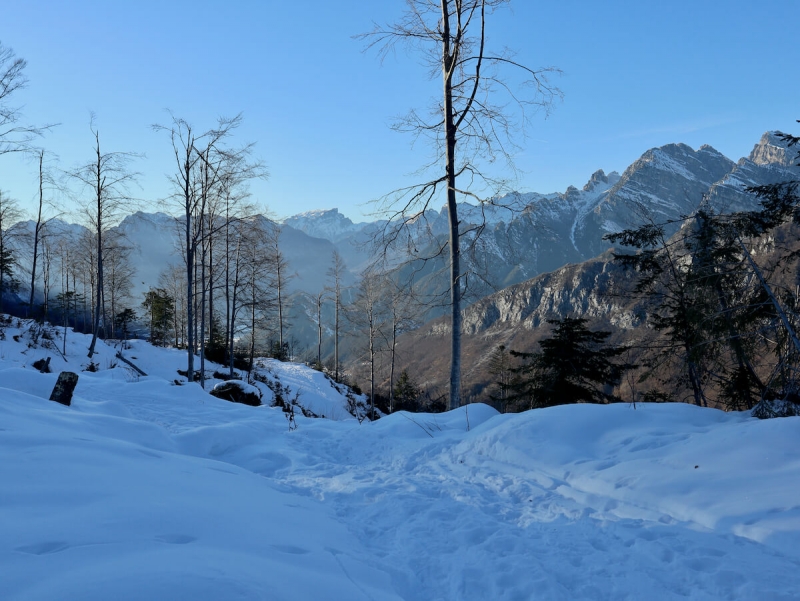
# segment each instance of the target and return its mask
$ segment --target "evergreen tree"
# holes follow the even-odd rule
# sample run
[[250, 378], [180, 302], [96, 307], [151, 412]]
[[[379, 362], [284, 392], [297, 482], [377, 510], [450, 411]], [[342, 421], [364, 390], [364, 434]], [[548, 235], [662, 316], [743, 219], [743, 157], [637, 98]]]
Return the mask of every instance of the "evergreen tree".
[[[3, 294], [16, 292], [18, 288], [18, 282], [15, 278], [14, 269], [16, 262], [13, 251], [8, 247], [0, 249], [0, 299]], [[2, 303], [0, 300], [0, 308], [2, 308]]]
[[158, 288], [151, 288], [146, 294], [142, 306], [147, 310], [150, 320], [150, 339], [151, 343], [157, 346], [165, 346], [172, 327], [175, 315], [174, 300], [164, 289]]
[[129, 325], [137, 318], [135, 313], [131, 308], [126, 308], [115, 315], [115, 327], [121, 332], [123, 340], [127, 340], [129, 337]]
[[512, 355], [524, 361], [523, 365], [513, 370], [518, 377], [515, 382], [509, 400], [527, 401], [530, 407], [544, 407], [581, 402], [592, 403], [607, 403], [621, 400], [610, 391], [620, 383], [624, 372], [634, 366], [623, 363], [616, 363], [612, 360], [626, 352], [627, 348], [605, 345], [611, 332], [603, 331], [591, 331], [586, 327], [587, 319], [566, 317], [547, 321], [555, 326], [552, 336], [539, 342], [541, 351], [534, 353], [526, 353], [511, 351]]
[[652, 368], [660, 364], [680, 360], [691, 387], [694, 403], [699, 406], [708, 406], [706, 391], [710, 372], [710, 359], [716, 351], [708, 342], [709, 337], [703, 326], [708, 323], [708, 318], [716, 309], [708, 292], [698, 285], [700, 280], [691, 274], [692, 266], [691, 251], [687, 246], [687, 238], [693, 234], [690, 228], [682, 228], [673, 238], [667, 238], [664, 225], [650, 222], [640, 227], [605, 236], [609, 241], [638, 249], [636, 253], [614, 253], [614, 260], [625, 268], [637, 271], [638, 279], [631, 296], [649, 301], [648, 320], [655, 330], [664, 333], [664, 342], [657, 357], [649, 362], [648, 366]]
[[[219, 316], [215, 314], [211, 317], [209, 326], [209, 339], [205, 346], [205, 357], [210, 360], [221, 364], [225, 363], [227, 348], [226, 340]], [[251, 333], [251, 336], [255, 334]]]
[[762, 324], [774, 319], [774, 309], [769, 303], [762, 287], [748, 285], [753, 279], [749, 268], [744, 259], [740, 238], [741, 228], [738, 215], [726, 216], [714, 214], [705, 208], [701, 208], [690, 221], [692, 234], [686, 242], [692, 260], [688, 271], [690, 283], [699, 291], [695, 296], [704, 298], [707, 314], [696, 326], [704, 339], [705, 352], [709, 359], [712, 377], [719, 388], [718, 400], [728, 409], [741, 410], [753, 408], [765, 391], [765, 386], [752, 364], [757, 351], [755, 333]]
[[[16, 258], [12, 241], [15, 236], [11, 227], [22, 218], [22, 213], [19, 208], [18, 203], [0, 191], [0, 313], [3, 308], [3, 295], [7, 293], [15, 293], [18, 289], [19, 283], [15, 276]], [[0, 122], [2, 122], [2, 112], [0, 112]], [[0, 67], [2, 63], [2, 56], [0, 56]], [[2, 88], [2, 81], [0, 81], [0, 88]], [[0, 143], [2, 140], [2, 135], [0, 135]], [[3, 46], [0, 45], [0, 52]]]
[[495, 378], [496, 394], [490, 394], [491, 400], [495, 402], [497, 407], [500, 412], [504, 413], [508, 410], [510, 396], [514, 378], [514, 373], [511, 355], [504, 345], [500, 345], [492, 352], [488, 362], [488, 371]]
[[394, 410], [404, 410], [413, 412], [418, 409], [418, 402], [421, 392], [417, 385], [411, 378], [406, 370], [403, 370], [394, 386]]

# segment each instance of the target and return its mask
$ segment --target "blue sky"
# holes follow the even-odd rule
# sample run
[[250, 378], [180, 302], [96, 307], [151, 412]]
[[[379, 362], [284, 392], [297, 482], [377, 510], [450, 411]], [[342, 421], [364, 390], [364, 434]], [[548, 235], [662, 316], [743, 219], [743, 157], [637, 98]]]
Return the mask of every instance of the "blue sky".
[[[221, 115], [245, 114], [239, 140], [256, 142], [256, 152], [270, 170], [269, 180], [252, 185], [253, 196], [279, 217], [317, 208], [337, 208], [356, 221], [374, 210], [369, 201], [420, 178], [413, 174], [429, 157], [427, 148], [388, 128], [394, 118], [414, 107], [425, 107], [441, 90], [440, 80], [429, 80], [417, 57], [401, 51], [382, 62], [351, 36], [395, 19], [404, 8], [401, 0], [185, 2], [181, 0], [74, 0], [70, 2], [29, 0], [5, 5], [0, 40], [28, 61], [29, 87], [16, 95], [28, 122], [62, 124], [42, 140], [43, 147], [57, 154], [64, 170], [91, 158], [89, 115], [94, 110], [105, 150], [144, 153], [134, 167], [142, 173], [139, 196], [153, 203], [169, 194], [166, 175], [171, 169], [168, 138], [149, 129], [151, 124], [168, 122], [167, 108], [205, 130]], [[800, 86], [796, 68], [796, 43], [789, 30], [800, 21], [800, 4], [797, 0], [654, 2], [614, 1], [598, 2], [517, 0], [488, 23], [491, 44], [510, 47], [527, 66], [558, 66], [564, 74], [555, 81], [565, 94], [548, 118], [535, 116], [515, 160], [520, 172], [515, 188], [525, 191], [562, 191], [569, 185], [582, 186], [595, 169], [622, 170], [650, 147], [678, 141], [697, 147], [707, 142], [734, 160], [747, 154], [766, 129], [799, 130]], [[0, 188], [29, 207], [36, 190], [34, 165], [15, 156], [0, 156]]]

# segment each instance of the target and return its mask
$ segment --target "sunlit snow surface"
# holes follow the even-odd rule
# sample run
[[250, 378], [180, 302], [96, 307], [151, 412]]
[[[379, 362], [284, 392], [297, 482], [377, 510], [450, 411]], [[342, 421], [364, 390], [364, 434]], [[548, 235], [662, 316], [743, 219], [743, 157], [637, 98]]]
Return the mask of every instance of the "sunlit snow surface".
[[[375, 423], [297, 417], [298, 428], [292, 432], [279, 408], [238, 406], [209, 396], [196, 385], [174, 386], [183, 355], [138, 343], [129, 353], [150, 376], [139, 378], [112, 363], [112, 350], [101, 344], [98, 373], [82, 372], [72, 408], [45, 401], [57, 377], [32, 370], [31, 362], [49, 354], [55, 371], [85, 365], [86, 338], [70, 333], [66, 365], [58, 356], [13, 340], [14, 328], [7, 328], [0, 355], [0, 600], [248, 599], [305, 600], [751, 599], [756, 600], [798, 599], [800, 585], [800, 417], [758, 421], [747, 416], [682, 405], [569, 406], [502, 416], [483, 404], [440, 415], [394, 414]], [[336, 399], [316, 374], [295, 365], [271, 364], [271, 370], [309, 401], [328, 407]]]

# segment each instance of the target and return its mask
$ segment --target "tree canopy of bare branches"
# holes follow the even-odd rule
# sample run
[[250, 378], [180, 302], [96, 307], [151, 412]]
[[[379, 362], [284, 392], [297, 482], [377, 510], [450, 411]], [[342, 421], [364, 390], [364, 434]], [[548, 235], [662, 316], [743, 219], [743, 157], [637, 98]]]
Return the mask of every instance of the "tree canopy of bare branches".
[[13, 50], [0, 42], [0, 155], [13, 152], [23, 152], [31, 149], [31, 142], [52, 126], [48, 125], [41, 127], [20, 124], [22, 113], [20, 107], [11, 105], [10, 100], [12, 95], [27, 85], [28, 81], [24, 71], [27, 65], [26, 60], [16, 56]]
[[[449, 279], [451, 314], [450, 408], [461, 405], [460, 383], [461, 327], [461, 290], [464, 275], [461, 265], [460, 237], [476, 228], [459, 228], [458, 199], [472, 200], [480, 205], [493, 202], [483, 194], [497, 195], [504, 184], [503, 178], [491, 174], [490, 165], [503, 159], [506, 171], [514, 172], [513, 154], [517, 146], [516, 133], [524, 130], [534, 109], [548, 109], [561, 93], [547, 78], [558, 70], [551, 68], [534, 70], [519, 62], [509, 51], [493, 52], [487, 47], [489, 17], [509, 0], [406, 0], [406, 11], [399, 21], [386, 27], [378, 26], [362, 37], [383, 56], [402, 45], [417, 53], [429, 69], [431, 78], [441, 77], [442, 94], [426, 114], [414, 109], [396, 123], [395, 129], [430, 141], [434, 155], [426, 167], [434, 169], [432, 180], [393, 192], [380, 200], [380, 209], [391, 218], [380, 239], [384, 248], [403, 240], [404, 233], [444, 192], [449, 221]], [[504, 74], [510, 72], [524, 76], [515, 86]], [[477, 236], [484, 227], [477, 226]], [[444, 252], [444, 245], [436, 252]]]
[[85, 204], [86, 214], [95, 236], [96, 251], [95, 256], [96, 283], [95, 292], [95, 309], [92, 339], [87, 356], [92, 357], [99, 332], [104, 290], [104, 234], [109, 227], [113, 226], [123, 210], [128, 207], [133, 199], [130, 193], [130, 186], [135, 182], [139, 174], [130, 170], [130, 162], [139, 156], [130, 152], [102, 152], [99, 131], [92, 116], [90, 127], [94, 141], [94, 158], [89, 162], [76, 168], [67, 175], [78, 182], [90, 195]]
[[[219, 118], [216, 126], [199, 134], [188, 121], [173, 115], [171, 125], [154, 125], [152, 129], [169, 134], [175, 160], [175, 172], [170, 177], [174, 190], [171, 198], [181, 211], [183, 232], [181, 243], [185, 261], [186, 275], [187, 379], [194, 381], [194, 355], [197, 349], [196, 312], [200, 313], [200, 330], [199, 335], [201, 362], [204, 362], [205, 327], [207, 292], [213, 291], [213, 275], [205, 271], [214, 264], [208, 254], [213, 251], [212, 237], [223, 230], [227, 232], [232, 219], [242, 219], [242, 214], [232, 212], [233, 205], [247, 196], [246, 185], [250, 179], [267, 176], [262, 162], [251, 160], [253, 144], [246, 144], [240, 147], [232, 147], [228, 143], [234, 132], [242, 123], [241, 114], [231, 118]], [[199, 265], [200, 271], [200, 306], [196, 308], [197, 269]], [[201, 368], [201, 384], [205, 374]], [[213, 303], [209, 312], [213, 313]]]

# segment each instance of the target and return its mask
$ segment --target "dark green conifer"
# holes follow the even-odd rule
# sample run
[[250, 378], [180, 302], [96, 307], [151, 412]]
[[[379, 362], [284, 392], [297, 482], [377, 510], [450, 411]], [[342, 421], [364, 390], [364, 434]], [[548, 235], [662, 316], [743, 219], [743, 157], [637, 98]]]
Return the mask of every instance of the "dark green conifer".
[[625, 347], [612, 346], [605, 344], [610, 335], [608, 331], [590, 331], [587, 327], [587, 319], [567, 317], [560, 319], [547, 321], [555, 326], [552, 336], [540, 342], [541, 351], [533, 353], [510, 352], [525, 363], [514, 370], [517, 375], [511, 398], [525, 402], [532, 408], [583, 402], [588, 403], [607, 403], [621, 400], [611, 392], [621, 381], [624, 372], [634, 366], [624, 363], [617, 363], [613, 360], [628, 351]]

